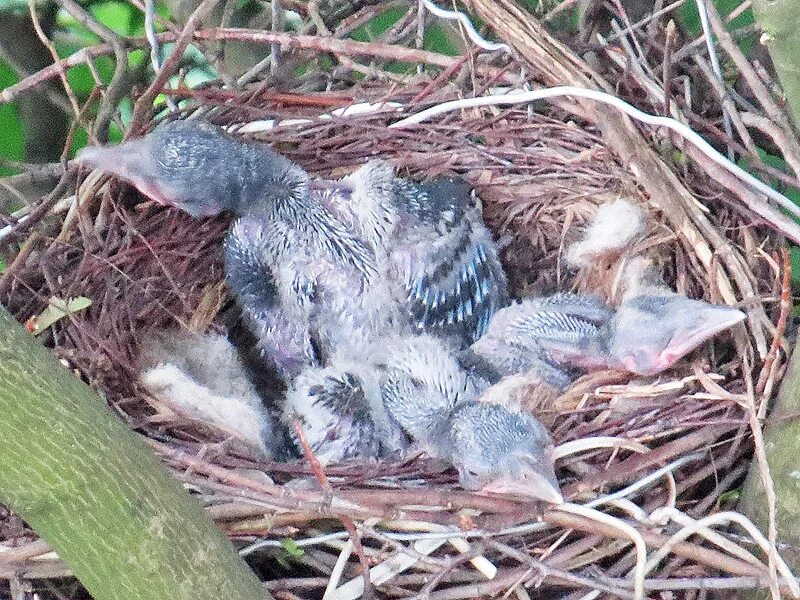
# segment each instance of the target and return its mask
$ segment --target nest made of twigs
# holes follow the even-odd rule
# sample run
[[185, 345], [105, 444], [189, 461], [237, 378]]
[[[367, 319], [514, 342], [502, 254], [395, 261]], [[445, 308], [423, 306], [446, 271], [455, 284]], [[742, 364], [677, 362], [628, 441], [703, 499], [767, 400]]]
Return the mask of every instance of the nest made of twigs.
[[[27, 225], [33, 233], [0, 282], [0, 299], [22, 323], [42, 313], [51, 298], [89, 297], [91, 306], [55, 323], [42, 336], [52, 351], [105, 396], [110, 405], [151, 443], [180, 480], [194, 492], [277, 592], [291, 589], [296, 596], [318, 597], [334, 577], [340, 585], [336, 598], [356, 598], [361, 592], [363, 567], [369, 564], [379, 594], [397, 596], [437, 592], [442, 599], [497, 595], [522, 584], [632, 595], [629, 574], [637, 562], [631, 533], [617, 525], [623, 517], [651, 549], [666, 545], [670, 557], [653, 566], [648, 577], [700, 580], [722, 574], [762, 576], [764, 571], [729, 548], [710, 544], [705, 537], [666, 543], [687, 521], [667, 524], [649, 518], [662, 506], [690, 521], [717, 512], [744, 478], [752, 452], [746, 407], [750, 398], [758, 408], [768, 402], [783, 371], [774, 351], [781, 340], [777, 300], [787, 292], [787, 266], [781, 240], [740, 212], [714, 181], [686, 171], [683, 179], [704, 204], [697, 206], [738, 256], [754, 294], [740, 306], [749, 312], [748, 324], [657, 379], [635, 380], [618, 373], [600, 373], [578, 380], [548, 417], [556, 443], [609, 435], [647, 446], [646, 454], [623, 448], [589, 449], [558, 464], [565, 497], [576, 504], [596, 500], [595, 509], [551, 509], [459, 491], [455, 475], [419, 457], [394, 465], [335, 465], [325, 470], [330, 491], [308, 482], [314, 471], [307, 463], [264, 463], [234, 444], [220, 444], [226, 435], [158, 407], [136, 386], [138, 343], [155, 331], [176, 327], [199, 329], [223, 326], [223, 315], [231, 303], [222, 285], [221, 242], [228, 225], [227, 219], [193, 220], [179, 211], [148, 203], [127, 185], [95, 176], [76, 185], [73, 209]], [[725, 300], [726, 284], [697, 244], [673, 230], [593, 128], [555, 107], [478, 108], [451, 113], [425, 125], [390, 130], [392, 111], [321, 120], [320, 112], [356, 102], [400, 102], [408, 111], [486, 89], [497, 74], [474, 72], [468, 85], [451, 73], [447, 83], [423, 74], [385, 85], [362, 82], [331, 93], [226, 93], [224, 103], [211, 102], [208, 89], [192, 104], [214, 123], [232, 125], [264, 119], [311, 118], [309, 123], [272, 127], [250, 135], [269, 144], [315, 175], [339, 177], [377, 156], [390, 160], [404, 177], [421, 178], [442, 173], [463, 175], [483, 200], [485, 219], [504, 246], [502, 256], [515, 296], [585, 288], [563, 261], [565, 248], [578, 239], [599, 205], [625, 196], [648, 208], [649, 227], [637, 248], [654, 256], [664, 281], [682, 294], [717, 302]], [[29, 542], [30, 531], [6, 526], [4, 542]], [[602, 495], [638, 482], [640, 489], [618, 501]], [[446, 525], [468, 533], [467, 539], [440, 534]], [[358, 531], [356, 544], [348, 543], [347, 521]], [[751, 542], [728, 540], [728, 545], [751, 549]], [[645, 477], [667, 465], [661, 478]]]

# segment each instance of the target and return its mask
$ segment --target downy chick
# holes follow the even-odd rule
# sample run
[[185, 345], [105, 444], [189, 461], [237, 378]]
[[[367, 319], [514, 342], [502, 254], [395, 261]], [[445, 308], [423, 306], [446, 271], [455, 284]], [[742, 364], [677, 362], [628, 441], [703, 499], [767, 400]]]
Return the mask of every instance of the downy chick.
[[320, 200], [375, 248], [380, 271], [387, 279], [394, 295], [411, 321], [411, 330], [448, 339], [457, 347], [466, 347], [484, 333], [493, 314], [508, 303], [507, 281], [498, 258], [496, 245], [483, 222], [480, 201], [465, 181], [455, 178], [440, 177], [417, 183], [396, 177], [392, 166], [385, 161], [373, 160], [351, 175], [336, 182], [315, 182], [321, 189]]
[[138, 381], [155, 398], [166, 401], [187, 415], [216, 426], [256, 449], [267, 458], [281, 457], [285, 451], [282, 433], [265, 408], [259, 395], [249, 379], [235, 349], [225, 336], [217, 334], [192, 334], [177, 331], [144, 341], [140, 355], [141, 371]]
[[460, 483], [467, 489], [490, 493], [509, 494], [559, 503], [562, 499], [553, 466], [553, 444], [545, 428], [530, 415], [512, 413], [501, 406], [478, 402], [477, 397], [481, 389], [461, 366], [443, 342], [430, 336], [406, 337], [393, 343], [382, 360], [381, 390], [387, 411], [395, 422], [429, 454], [454, 466], [458, 470]]
[[337, 360], [325, 369], [310, 367], [298, 378], [288, 394], [285, 420], [298, 418], [317, 457], [324, 463], [353, 459], [380, 458], [407, 448], [410, 444], [455, 467], [464, 488], [492, 493], [503, 493], [558, 502], [562, 500], [555, 477], [552, 460], [552, 443], [545, 429], [531, 416], [510, 413], [502, 407], [481, 404], [474, 401], [480, 389], [453, 356], [447, 342], [429, 335], [406, 335], [377, 339], [361, 361]]
[[408, 447], [408, 441], [405, 435], [389, 417], [381, 399], [379, 376], [377, 369], [367, 361], [356, 362], [340, 353], [333, 356], [327, 367], [307, 367], [290, 385], [283, 406], [282, 420], [290, 429], [294, 420], [298, 420], [314, 454], [323, 465], [351, 460], [366, 461], [385, 457]]
[[613, 311], [595, 297], [570, 294], [557, 294], [548, 298], [525, 300], [498, 313], [487, 335], [470, 349], [504, 376], [534, 370], [547, 383], [559, 389], [566, 387], [577, 372], [610, 369], [624, 370], [639, 375], [654, 375], [672, 367], [675, 363], [704, 342], [744, 319], [745, 315], [737, 309], [696, 300], [671, 292], [646, 288], [628, 297]]
[[386, 287], [378, 276], [374, 253], [316, 200], [309, 188], [309, 178], [303, 170], [263, 145], [235, 138], [214, 125], [197, 121], [175, 121], [161, 125], [146, 136], [112, 147], [83, 149], [75, 161], [108, 171], [132, 183], [144, 194], [161, 203], [176, 206], [194, 217], [215, 215], [226, 210], [237, 216], [225, 241], [225, 268], [227, 281], [265, 355], [287, 382], [296, 376], [304, 366], [319, 364], [321, 357], [343, 342], [357, 346], [392, 319], [392, 307]]

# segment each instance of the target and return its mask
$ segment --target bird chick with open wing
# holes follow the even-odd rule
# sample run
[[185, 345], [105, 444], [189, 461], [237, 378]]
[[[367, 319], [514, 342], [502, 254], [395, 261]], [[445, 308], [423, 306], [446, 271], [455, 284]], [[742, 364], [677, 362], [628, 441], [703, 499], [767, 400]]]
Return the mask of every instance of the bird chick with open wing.
[[393, 167], [385, 161], [373, 160], [338, 182], [317, 182], [320, 200], [375, 248], [379, 267], [410, 322], [412, 331], [427, 333], [448, 339], [457, 347], [466, 347], [484, 333], [493, 314], [508, 303], [506, 278], [499, 261], [496, 246], [482, 219], [480, 201], [466, 182], [457, 178], [439, 177], [416, 183], [396, 177]]

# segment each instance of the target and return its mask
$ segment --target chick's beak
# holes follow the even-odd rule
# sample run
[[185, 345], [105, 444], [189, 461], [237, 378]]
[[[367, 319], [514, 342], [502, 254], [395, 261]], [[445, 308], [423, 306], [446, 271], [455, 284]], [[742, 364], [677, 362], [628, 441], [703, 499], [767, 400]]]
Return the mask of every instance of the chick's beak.
[[505, 473], [495, 478], [483, 486], [479, 492], [486, 494], [508, 495], [528, 499], [535, 499], [554, 504], [561, 504], [564, 500], [552, 469], [547, 473], [543, 473], [541, 469], [529, 464], [522, 466], [521, 471], [515, 474]]
[[[684, 326], [678, 327], [667, 345], [655, 358], [652, 365], [652, 372], [657, 373], [669, 368], [700, 345], [713, 337], [745, 319], [746, 315], [741, 311], [728, 307], [709, 305], [701, 309], [694, 319], [694, 326]], [[646, 375], [651, 373], [639, 373]]]
[[157, 175], [153, 166], [148, 146], [149, 142], [144, 139], [137, 139], [114, 146], [90, 146], [81, 150], [74, 159], [75, 163], [88, 166], [114, 175], [132, 184], [143, 194], [161, 204], [176, 204], [176, 194], [172, 187], [161, 177]]

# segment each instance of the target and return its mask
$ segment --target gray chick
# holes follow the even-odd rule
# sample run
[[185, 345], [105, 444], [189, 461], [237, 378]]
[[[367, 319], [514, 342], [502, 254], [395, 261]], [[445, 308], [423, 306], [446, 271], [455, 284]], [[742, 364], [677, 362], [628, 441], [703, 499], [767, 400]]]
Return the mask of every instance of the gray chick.
[[433, 337], [424, 335], [395, 340], [381, 359], [381, 389], [384, 404], [389, 415], [418, 445], [432, 456], [445, 461], [457, 468], [462, 487], [487, 493], [508, 494], [558, 503], [562, 501], [553, 466], [553, 445], [545, 428], [529, 415], [512, 413], [502, 406], [477, 402], [477, 396], [481, 390], [453, 356], [445, 343]]
[[552, 443], [546, 431], [533, 417], [509, 412], [506, 408], [475, 402], [480, 389], [452, 355], [451, 349], [445, 341], [429, 335], [402, 335], [376, 339], [360, 361], [335, 359], [327, 369], [309, 367], [297, 379], [287, 395], [284, 421], [299, 419], [312, 449], [323, 464], [350, 459], [380, 458], [412, 446], [455, 467], [465, 488], [542, 499], [551, 502], [561, 502], [552, 462]]
[[298, 419], [314, 454], [323, 465], [351, 460], [363, 461], [386, 457], [408, 446], [408, 440], [401, 430], [390, 420], [381, 399], [377, 370], [367, 362], [358, 363], [336, 354], [327, 367], [308, 367], [290, 384], [283, 407], [282, 421], [289, 427]]
[[611, 308], [595, 296], [561, 293], [547, 297], [526, 299], [501, 310], [494, 316], [485, 335], [459, 356], [462, 363], [477, 376], [493, 384], [503, 377], [532, 372], [537, 374], [545, 384], [560, 391], [566, 388], [576, 376], [572, 360], [566, 360], [556, 352], [563, 346], [569, 348], [582, 348], [590, 346], [600, 329], [609, 323], [614, 314]]
[[387, 278], [395, 298], [402, 305], [414, 331], [449, 339], [458, 347], [466, 347], [483, 335], [493, 314], [508, 303], [507, 281], [498, 258], [496, 245], [483, 222], [480, 201], [465, 180], [441, 177], [418, 183], [396, 177], [392, 165], [376, 159], [368, 163], [353, 174], [336, 182], [314, 182], [320, 189], [319, 199], [374, 248], [381, 272]]
[[318, 202], [309, 188], [309, 178], [303, 170], [263, 145], [235, 138], [214, 125], [197, 121], [174, 121], [160, 126], [146, 136], [112, 147], [83, 149], [75, 161], [106, 170], [132, 183], [144, 194], [161, 203], [175, 206], [196, 217], [230, 211], [237, 217], [225, 241], [225, 268], [228, 285], [236, 298], [264, 354], [287, 382], [294, 378], [304, 366], [316, 364], [339, 343], [346, 342], [356, 346], [392, 319], [392, 307], [386, 286], [378, 276], [374, 252]]
[[165, 401], [185, 414], [216, 426], [256, 449], [267, 458], [282, 456], [285, 450], [282, 433], [265, 408], [259, 395], [249, 379], [235, 349], [225, 336], [217, 334], [192, 334], [174, 331], [144, 341], [140, 355], [140, 384], [155, 398]]
[[586, 295], [557, 294], [551, 297], [525, 300], [498, 313], [491, 324], [487, 335], [471, 346], [472, 362], [488, 364], [503, 376], [529, 371], [537, 372], [544, 381], [556, 388], [564, 389], [579, 370], [621, 369], [638, 375], [653, 375], [668, 369], [702, 343], [744, 319], [744, 313], [731, 307], [715, 305], [673, 293], [647, 294], [629, 296], [614, 310], [595, 297]]

